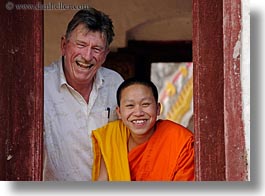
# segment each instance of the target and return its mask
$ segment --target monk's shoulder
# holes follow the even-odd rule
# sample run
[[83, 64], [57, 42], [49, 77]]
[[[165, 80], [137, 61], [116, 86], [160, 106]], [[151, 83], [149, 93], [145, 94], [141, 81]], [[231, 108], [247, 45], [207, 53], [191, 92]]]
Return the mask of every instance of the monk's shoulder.
[[173, 135], [177, 137], [193, 137], [193, 133], [188, 129], [182, 125], [177, 123], [170, 120], [160, 120], [159, 119], [158, 124], [159, 129], [163, 130], [163, 132], [167, 132], [169, 136], [173, 136]]

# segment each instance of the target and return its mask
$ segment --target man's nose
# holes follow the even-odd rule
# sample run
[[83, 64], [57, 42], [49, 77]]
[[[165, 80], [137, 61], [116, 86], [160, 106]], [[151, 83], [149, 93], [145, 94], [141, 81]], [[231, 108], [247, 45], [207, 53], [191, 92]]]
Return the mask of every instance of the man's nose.
[[91, 47], [87, 46], [88, 47], [83, 48], [82, 54], [82, 58], [88, 62], [93, 58], [92, 50]]

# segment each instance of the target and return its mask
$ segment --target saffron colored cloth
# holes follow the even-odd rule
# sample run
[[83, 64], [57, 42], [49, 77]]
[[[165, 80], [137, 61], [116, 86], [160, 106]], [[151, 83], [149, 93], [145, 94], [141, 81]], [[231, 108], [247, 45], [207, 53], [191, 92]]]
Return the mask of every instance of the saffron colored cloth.
[[133, 149], [129, 153], [129, 163], [131, 172], [131, 180], [144, 181], [194, 181], [195, 178], [194, 173], [194, 141], [192, 132], [180, 125], [175, 123], [168, 120], [158, 120], [156, 126], [156, 130], [150, 139], [146, 142], [140, 145]]
[[101, 156], [103, 156], [105, 163], [109, 179], [109, 181], [130, 181], [130, 173], [128, 160], [127, 145], [127, 141], [130, 134], [129, 129], [123, 124], [121, 120], [117, 120], [109, 123], [103, 127], [92, 131], [92, 140], [94, 156], [94, 162], [92, 170], [92, 180], [94, 181], [98, 178], [99, 174], [100, 166]]
[[134, 148], [128, 154], [127, 143], [130, 133], [130, 132], [120, 120], [117, 120], [97, 130], [92, 132], [94, 148], [94, 161], [92, 179], [93, 181], [97, 178], [100, 167], [101, 153], [106, 164], [109, 180], [123, 181], [127, 180], [140, 181], [194, 181], [194, 140], [192, 132], [180, 125], [168, 120], [158, 120], [156, 124], [156, 130], [150, 139], [146, 142]]

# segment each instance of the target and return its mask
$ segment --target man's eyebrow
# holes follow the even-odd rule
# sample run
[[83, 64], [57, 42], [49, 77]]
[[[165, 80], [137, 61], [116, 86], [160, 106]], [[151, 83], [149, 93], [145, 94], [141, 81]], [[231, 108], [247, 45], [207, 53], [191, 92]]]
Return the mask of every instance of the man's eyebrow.
[[[88, 45], [88, 43], [84, 41], [76, 39], [74, 42], [78, 44], [81, 44]], [[105, 47], [100, 45], [96, 45], [92, 47], [98, 47], [100, 49], [105, 49]]]
[[76, 43], [88, 44], [84, 41], [80, 40], [75, 40]]

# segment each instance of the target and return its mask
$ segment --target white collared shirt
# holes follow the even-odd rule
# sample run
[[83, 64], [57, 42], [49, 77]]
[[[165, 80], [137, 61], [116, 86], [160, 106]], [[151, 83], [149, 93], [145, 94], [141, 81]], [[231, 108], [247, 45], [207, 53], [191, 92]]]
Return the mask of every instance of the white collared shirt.
[[[101, 67], [96, 74], [88, 104], [82, 96], [67, 83], [63, 70], [61, 60], [45, 67], [44, 82], [44, 163], [44, 167], [43, 180], [76, 181], [87, 181], [91, 180], [91, 175], [93, 160], [92, 144], [90, 135], [91, 131], [104, 125], [109, 121], [116, 120], [117, 117], [115, 109], [117, 104], [116, 101], [116, 90], [123, 80], [118, 73], [106, 68]], [[107, 108], [111, 109], [110, 110], [109, 116]]]

